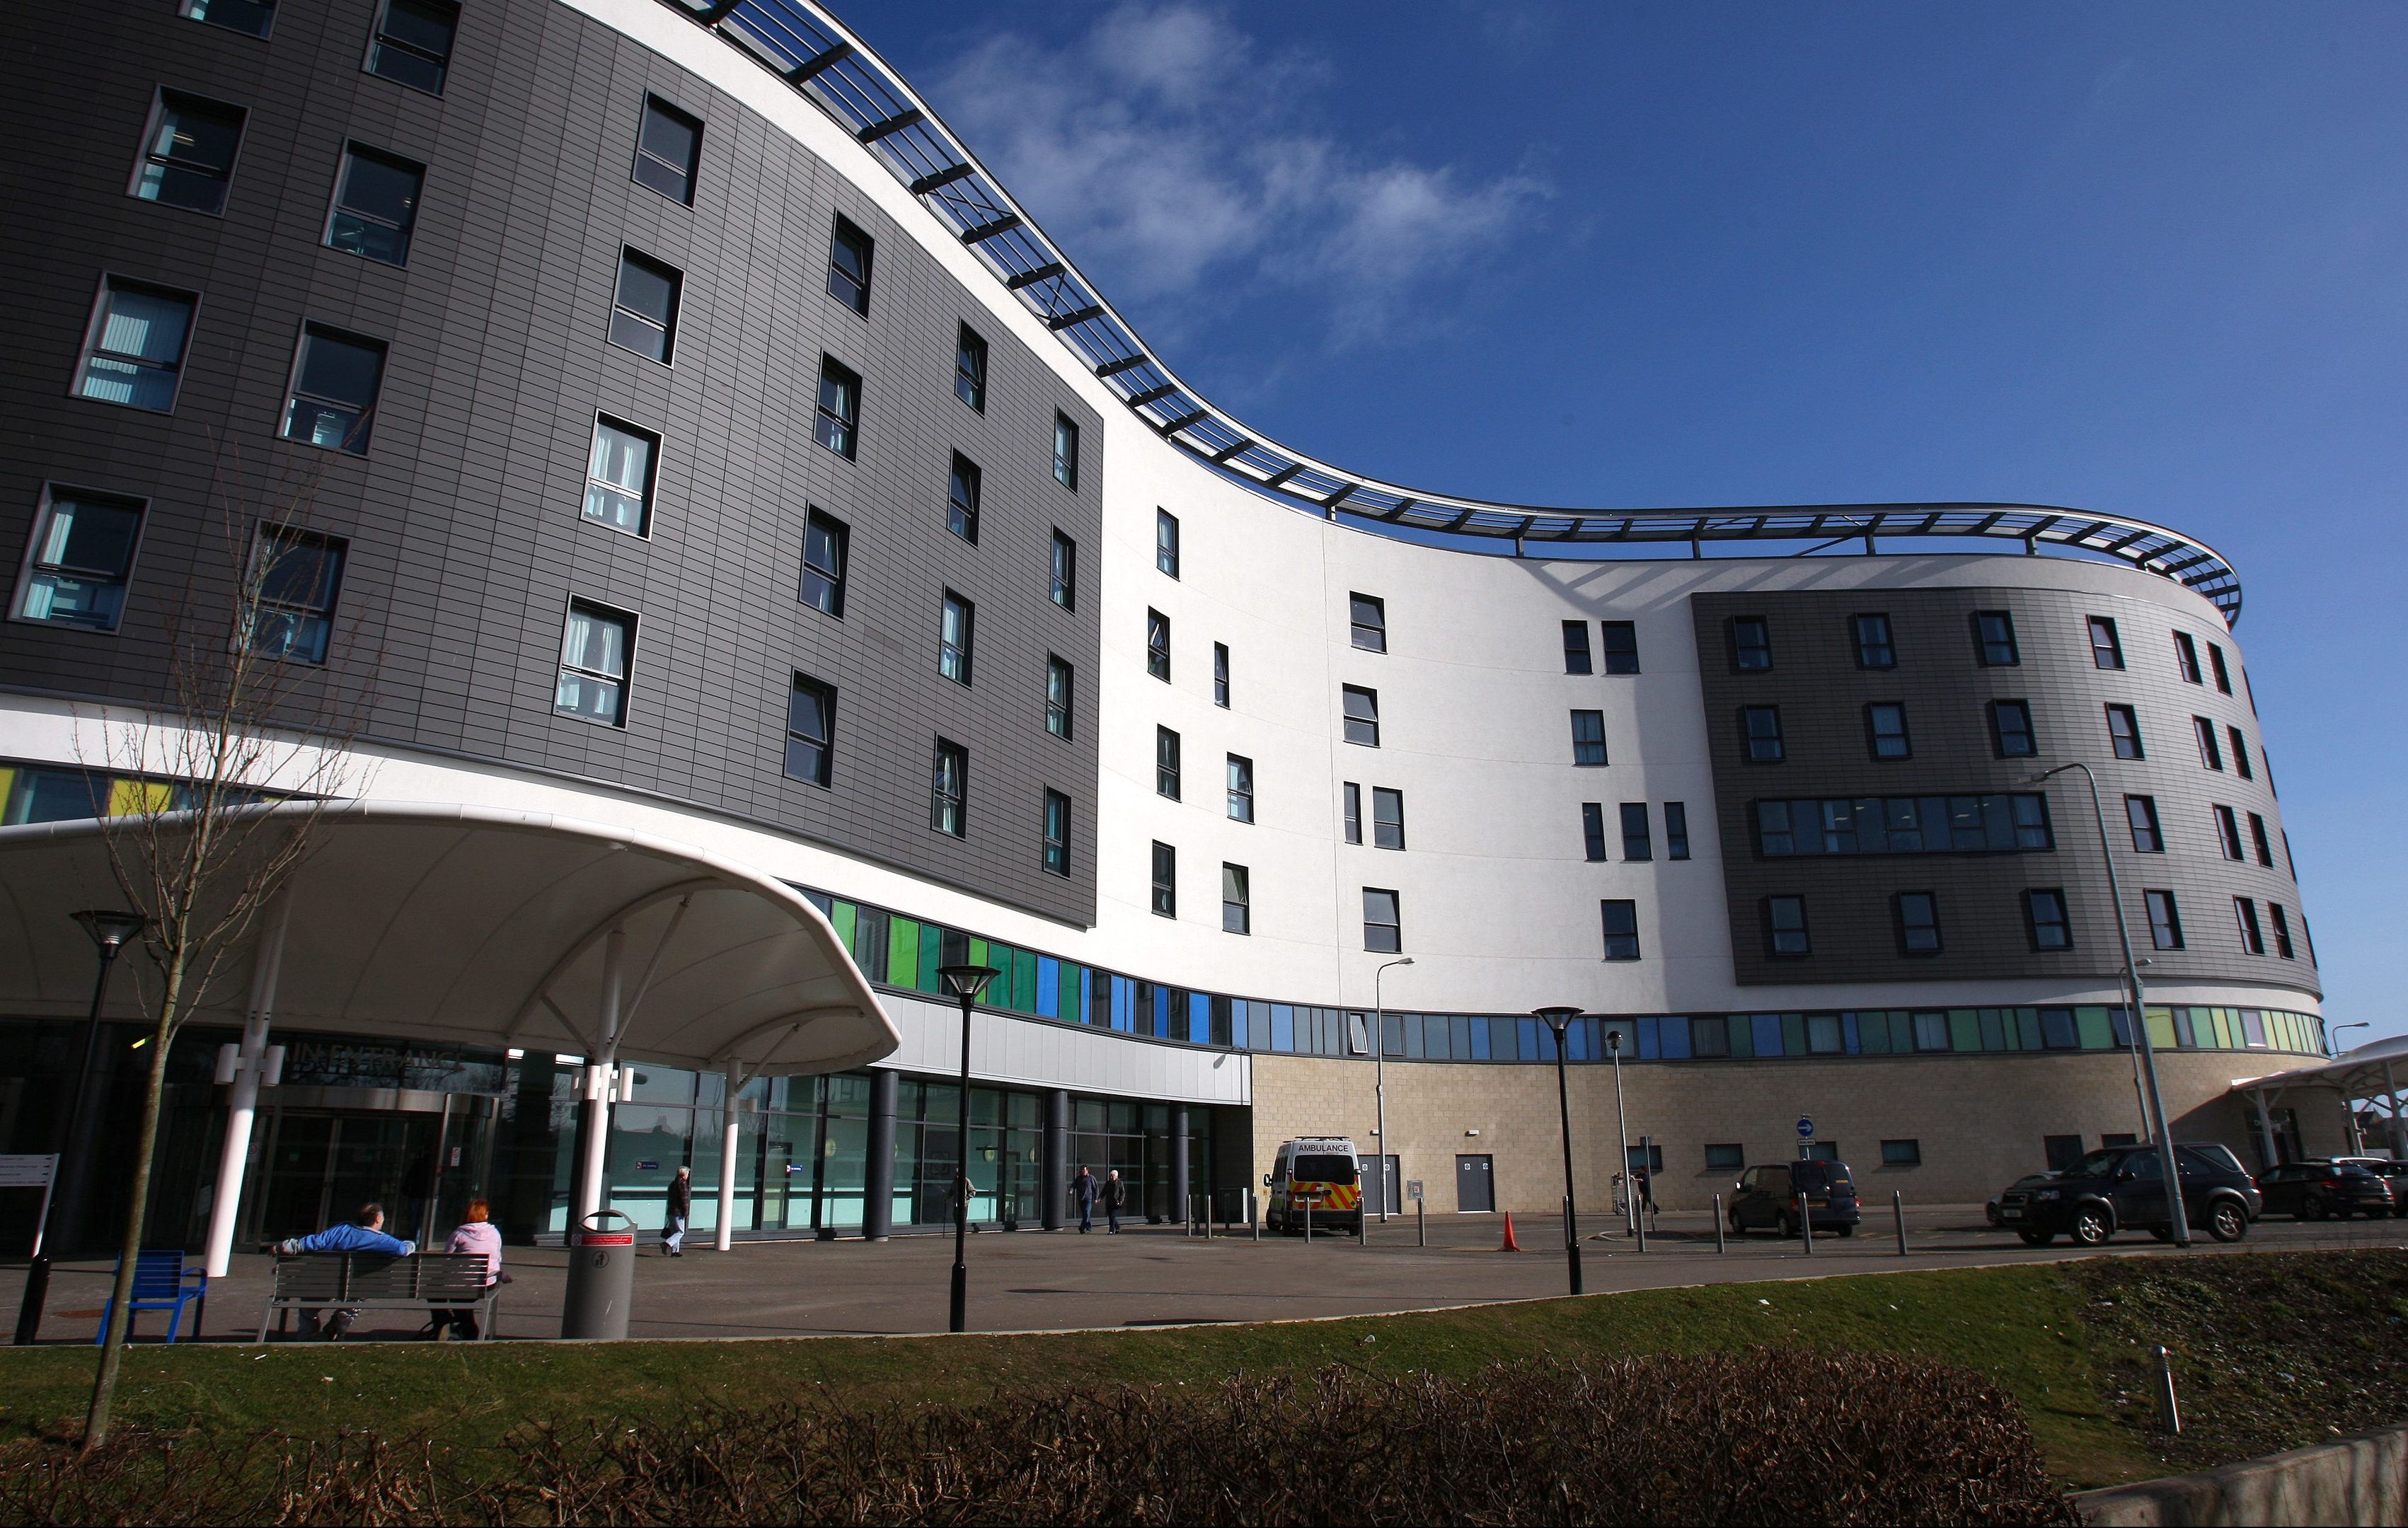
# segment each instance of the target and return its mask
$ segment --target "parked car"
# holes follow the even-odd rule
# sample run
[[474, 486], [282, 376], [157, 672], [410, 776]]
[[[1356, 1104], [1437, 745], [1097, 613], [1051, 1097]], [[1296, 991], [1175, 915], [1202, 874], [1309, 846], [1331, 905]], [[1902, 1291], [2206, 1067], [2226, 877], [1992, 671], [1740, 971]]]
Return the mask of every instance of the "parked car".
[[[2144, 1229], [2162, 1241], [2173, 1239], [2157, 1147], [2145, 1144], [2100, 1149], [2088, 1153], [2073, 1168], [2037, 1183], [2025, 1178], [2000, 1195], [2000, 1221], [2029, 1245], [2045, 1246], [2062, 1234], [2083, 1247], [2103, 1246], [2121, 1229]], [[2226, 1243], [2241, 1240], [2264, 1207], [2258, 1185], [2229, 1149], [2216, 1143], [2180, 1143], [2176, 1150], [2186, 1222]]]
[[2061, 1175], [2054, 1169], [2026, 1176], [1989, 1198], [1985, 1208], [1988, 1222], [1993, 1228], [2006, 1229], [2009, 1225], [2002, 1214], [2001, 1202], [2005, 1193], [2018, 1190], [2027, 1191], [2055, 1180]]
[[1759, 1227], [1771, 1227], [1786, 1237], [1798, 1235], [1799, 1198], [1804, 1197], [1806, 1221], [1814, 1229], [1830, 1229], [1842, 1237], [1850, 1236], [1862, 1219], [1850, 1168], [1843, 1162], [1802, 1160], [1752, 1167], [1734, 1184], [1734, 1196], [1726, 1213], [1729, 1228], [1736, 1235]]
[[2393, 1191], [2385, 1178], [2360, 1165], [2330, 1160], [2307, 1160], [2283, 1164], [2261, 1178], [2267, 1210], [2303, 1220], [2347, 1219], [2359, 1213], [2373, 1218], [2390, 1217], [2396, 1207]]
[[2385, 1179], [2390, 1185], [2394, 1201], [2392, 1212], [2395, 1218], [2408, 1218], [2408, 1163], [2391, 1158], [2365, 1157], [2341, 1157], [2332, 1160], [2344, 1164], [2360, 1166]]

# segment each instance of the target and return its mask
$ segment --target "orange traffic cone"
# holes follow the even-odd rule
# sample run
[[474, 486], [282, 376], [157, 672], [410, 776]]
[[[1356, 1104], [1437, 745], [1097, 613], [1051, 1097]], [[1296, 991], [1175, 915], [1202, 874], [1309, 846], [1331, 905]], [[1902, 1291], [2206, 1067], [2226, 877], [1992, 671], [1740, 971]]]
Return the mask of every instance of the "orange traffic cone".
[[1502, 1243], [1499, 1251], [1518, 1252], [1522, 1250], [1518, 1245], [1514, 1234], [1511, 1212], [1507, 1211], [1504, 1216]]

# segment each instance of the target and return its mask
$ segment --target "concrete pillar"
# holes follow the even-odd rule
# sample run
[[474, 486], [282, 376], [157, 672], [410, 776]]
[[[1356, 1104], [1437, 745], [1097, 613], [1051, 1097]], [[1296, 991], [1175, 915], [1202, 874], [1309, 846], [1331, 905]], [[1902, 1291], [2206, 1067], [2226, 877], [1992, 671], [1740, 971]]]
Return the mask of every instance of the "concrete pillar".
[[604, 1207], [604, 1179], [608, 1137], [609, 1134], [624, 975], [625, 940], [624, 929], [612, 928], [605, 941], [601, 1007], [598, 1027], [601, 1054], [588, 1058], [585, 1072], [585, 1095], [591, 1107], [580, 1118], [581, 1140], [578, 1195], [572, 1207], [572, 1231], [589, 1215]]
[[1062, 1229], [1066, 1221], [1070, 1178], [1069, 1143], [1070, 1099], [1068, 1091], [1056, 1089], [1048, 1097], [1040, 1156], [1041, 1226], [1048, 1232]]
[[740, 1130], [738, 1095], [744, 1080], [740, 1060], [732, 1057], [724, 1063], [720, 1168], [714, 1248], [723, 1252], [731, 1250]]
[[289, 889], [280, 894], [263, 921], [254, 959], [248, 1012], [230, 1088], [228, 1114], [206, 1242], [205, 1262], [208, 1277], [218, 1279], [227, 1276], [251, 1135], [293, 893]]
[[868, 1128], [866, 1150], [863, 1232], [866, 1240], [882, 1241], [891, 1237], [899, 1081], [893, 1070], [873, 1068]]
[[1170, 1189], [1173, 1200], [1173, 1219], [1182, 1225], [1190, 1224], [1192, 1213], [1190, 1203], [1190, 1130], [1188, 1110], [1183, 1105], [1171, 1109]]

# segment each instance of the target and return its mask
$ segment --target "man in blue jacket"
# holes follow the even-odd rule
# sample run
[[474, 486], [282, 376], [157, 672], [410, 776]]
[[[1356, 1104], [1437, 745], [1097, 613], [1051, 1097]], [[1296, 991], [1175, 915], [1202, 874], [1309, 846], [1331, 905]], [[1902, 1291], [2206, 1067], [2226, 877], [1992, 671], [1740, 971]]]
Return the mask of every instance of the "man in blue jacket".
[[[351, 1222], [341, 1222], [306, 1237], [288, 1239], [279, 1244], [278, 1251], [284, 1255], [335, 1251], [364, 1251], [408, 1257], [416, 1251], [416, 1243], [395, 1238], [382, 1232], [385, 1217], [382, 1205], [372, 1202], [362, 1207]], [[327, 1314], [322, 1332], [328, 1340], [337, 1340], [349, 1331], [359, 1312], [354, 1308], [337, 1308]]]

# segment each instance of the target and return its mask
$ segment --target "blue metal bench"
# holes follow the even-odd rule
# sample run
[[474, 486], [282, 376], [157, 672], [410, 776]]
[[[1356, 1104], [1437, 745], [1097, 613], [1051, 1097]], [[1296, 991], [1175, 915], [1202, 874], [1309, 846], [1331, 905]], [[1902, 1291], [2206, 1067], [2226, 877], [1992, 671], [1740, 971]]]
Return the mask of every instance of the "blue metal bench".
[[[196, 1337], [205, 1320], [208, 1279], [204, 1267], [186, 1267], [183, 1249], [145, 1249], [138, 1251], [129, 1311], [128, 1341], [133, 1339], [141, 1311], [161, 1309], [171, 1313], [165, 1340], [172, 1344], [178, 1340], [183, 1308], [187, 1304], [199, 1303], [195, 1317]], [[114, 1298], [104, 1308], [94, 1341], [96, 1345], [106, 1342]]]

